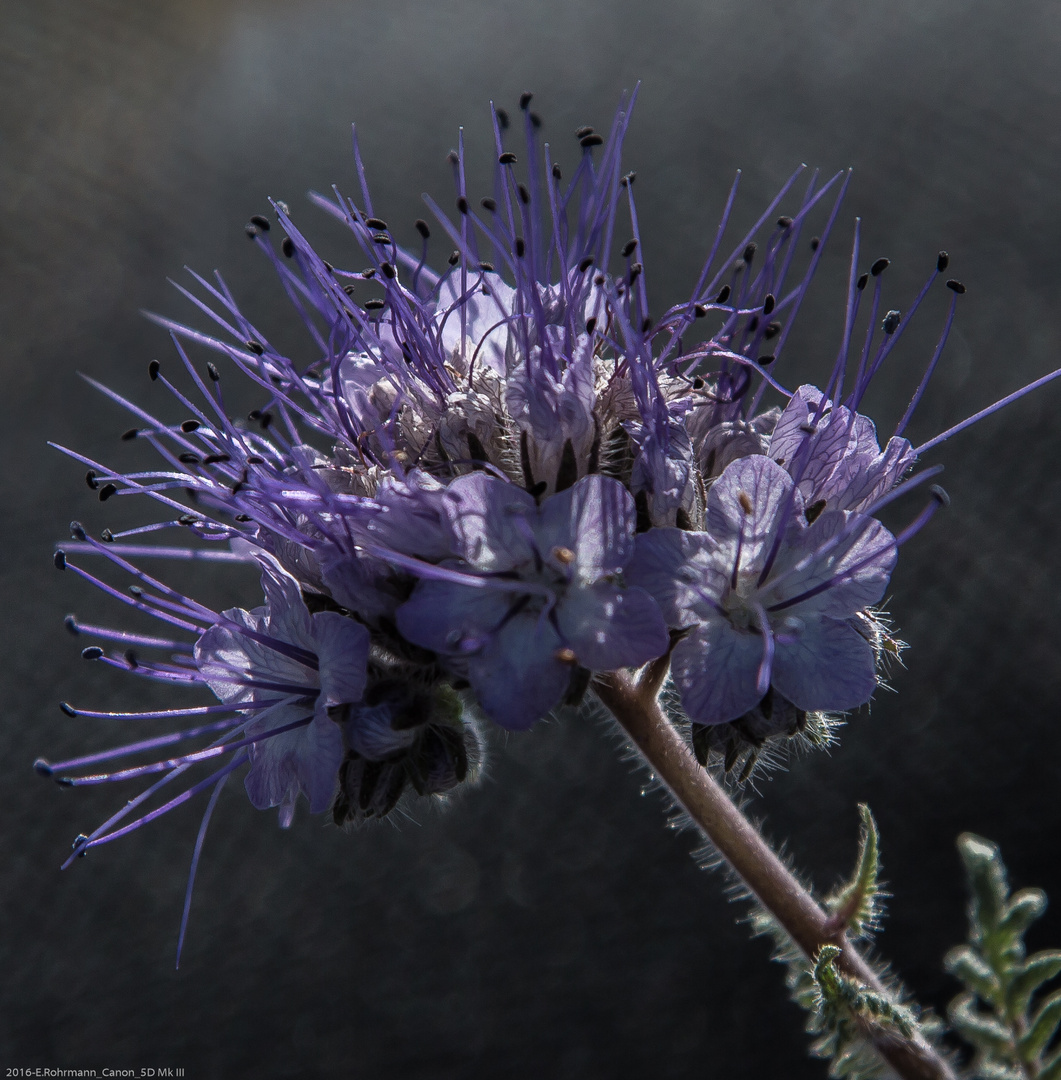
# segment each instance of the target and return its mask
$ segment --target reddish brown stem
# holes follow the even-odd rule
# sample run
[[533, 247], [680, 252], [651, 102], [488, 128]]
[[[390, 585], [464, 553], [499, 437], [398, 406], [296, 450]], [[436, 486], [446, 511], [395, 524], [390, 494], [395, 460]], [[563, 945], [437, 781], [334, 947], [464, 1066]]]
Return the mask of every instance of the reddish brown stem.
[[[838, 964], [841, 970], [867, 988], [882, 994], [889, 993], [860, 952], [790, 871], [705, 768], [700, 766], [683, 738], [662, 712], [651, 687], [647, 691], [625, 675], [617, 673], [599, 677], [593, 684], [599, 698], [619, 722], [655, 774], [751, 892], [808, 958], [813, 960], [822, 946], [830, 943], [843, 949]], [[919, 1033], [908, 1039], [895, 1030], [872, 1027], [866, 1037], [902, 1080], [956, 1080], [950, 1066]]]

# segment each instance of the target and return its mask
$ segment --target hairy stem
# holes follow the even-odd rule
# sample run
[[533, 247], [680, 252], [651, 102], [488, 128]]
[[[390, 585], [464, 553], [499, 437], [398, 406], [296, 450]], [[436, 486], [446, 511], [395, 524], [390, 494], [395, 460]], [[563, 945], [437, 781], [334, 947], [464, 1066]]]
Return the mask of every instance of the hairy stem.
[[[799, 882], [706, 769], [700, 766], [682, 737], [659, 708], [654, 687], [641, 687], [627, 676], [617, 673], [598, 677], [593, 684], [597, 694], [634, 743], [650, 767], [751, 892], [813, 963], [822, 945], [835, 945], [842, 950], [837, 964], [842, 971], [876, 993], [887, 994], [876, 973], [846, 935]], [[874, 1028], [866, 1032], [866, 1038], [902, 1080], [955, 1080], [955, 1073], [934, 1048], [919, 1033], [908, 1039], [893, 1029]]]

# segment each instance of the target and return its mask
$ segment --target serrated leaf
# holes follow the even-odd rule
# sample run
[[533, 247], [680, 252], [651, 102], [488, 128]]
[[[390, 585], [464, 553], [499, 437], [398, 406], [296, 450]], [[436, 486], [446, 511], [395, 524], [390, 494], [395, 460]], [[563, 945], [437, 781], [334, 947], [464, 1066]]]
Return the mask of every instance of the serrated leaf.
[[995, 1062], [985, 1061], [977, 1064], [972, 1075], [982, 1080], [1027, 1080], [1027, 1076], [1023, 1069], [1008, 1066]]
[[997, 927], [1002, 915], [1008, 889], [1005, 870], [997, 845], [972, 833], [963, 833], [958, 840], [959, 851], [964, 863], [973, 895], [970, 918], [973, 929], [973, 939], [978, 941]]
[[893, 1002], [884, 996], [870, 991], [864, 991], [859, 997], [858, 1008], [863, 1015], [868, 1014], [880, 1025], [894, 1028], [908, 1038], [912, 1035], [916, 1025], [915, 1019], [912, 1013], [904, 1007]]
[[867, 804], [859, 804], [861, 823], [858, 856], [854, 873], [850, 881], [825, 901], [829, 911], [842, 922], [854, 938], [868, 936], [876, 929], [879, 918], [879, 832]]
[[1046, 1048], [1061, 1023], [1061, 989], [1048, 996], [1036, 1010], [1027, 1032], [1020, 1040], [1020, 1050], [1025, 1061], [1032, 1061]]
[[1061, 1048], [1045, 1061], [1038, 1075], [1038, 1080], [1061, 1080]]
[[1061, 973], [1061, 950], [1045, 950], [1035, 954], [1020, 965], [1007, 989], [1006, 995], [1011, 1014], [1023, 1016], [1026, 1011], [1032, 996], [1044, 983]]
[[977, 951], [969, 945], [954, 947], [947, 954], [944, 960], [945, 969], [963, 982], [969, 990], [974, 991], [983, 1001], [996, 1005], [1000, 1002], [1002, 989], [1001, 982], [990, 966]]
[[1001, 1054], [1009, 1056], [1013, 1055], [1013, 1041], [1009, 1029], [995, 1017], [977, 1010], [974, 994], [969, 993], [960, 995], [952, 1002], [948, 1012], [953, 1027], [970, 1043], [985, 1052]]
[[1061, 1080], [1061, 1054], [1054, 1054], [1039, 1072], [1038, 1080]]
[[1047, 896], [1043, 890], [1035, 888], [1025, 888], [1013, 894], [1008, 903], [999, 924], [999, 930], [1017, 937], [1022, 937], [1032, 923], [1042, 915], [1047, 906]]

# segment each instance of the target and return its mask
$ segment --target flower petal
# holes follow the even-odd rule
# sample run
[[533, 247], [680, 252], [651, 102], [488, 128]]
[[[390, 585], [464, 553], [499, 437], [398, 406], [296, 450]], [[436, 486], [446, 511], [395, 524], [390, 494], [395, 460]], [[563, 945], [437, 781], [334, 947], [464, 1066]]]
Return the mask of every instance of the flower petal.
[[822, 616], [807, 620], [805, 626], [796, 635], [777, 634], [772, 676], [773, 686], [802, 711], [843, 711], [868, 702], [876, 686], [875, 659], [873, 648], [848, 622]]
[[315, 645], [319, 663], [320, 701], [324, 707], [357, 702], [363, 695], [367, 677], [366, 667], [369, 649], [369, 635], [366, 628], [352, 619], [334, 612], [322, 612], [312, 616]]
[[[245, 787], [252, 803], [258, 810], [281, 805], [301, 791], [308, 796], [311, 813], [320, 813], [330, 807], [338, 780], [338, 771], [344, 754], [340, 729], [323, 714], [317, 713], [308, 725], [253, 743], [251, 755], [252, 764], [245, 780]], [[291, 720], [273, 715], [266, 730], [278, 728]]]
[[396, 619], [399, 631], [408, 641], [442, 654], [462, 654], [481, 648], [504, 619], [512, 602], [512, 594], [487, 586], [481, 588], [434, 580], [421, 580], [411, 598], [397, 610]]
[[737, 631], [725, 618], [715, 617], [706, 621], [688, 637], [679, 642], [672, 655], [672, 675], [680, 691], [682, 704], [689, 718], [695, 723], [714, 724], [735, 720], [753, 708], [763, 696], [756, 688], [758, 671], [764, 648], [763, 638], [759, 634]]
[[579, 664], [594, 671], [608, 671], [631, 666], [638, 666], [663, 654], [669, 645], [669, 636], [659, 607], [647, 592], [639, 588], [620, 589], [606, 582], [600, 582], [589, 587], [571, 590], [558, 608], [557, 619], [562, 636], [575, 653]]
[[[258, 608], [250, 612], [236, 608], [222, 612], [222, 621], [207, 629], [195, 645], [194, 656], [201, 677], [222, 702], [235, 704], [275, 697], [277, 692], [315, 695], [318, 688], [317, 672], [293, 658], [242, 632], [242, 627], [257, 635], [264, 634], [269, 622], [266, 608]], [[267, 683], [279, 689], [246, 686], [247, 682]]]
[[[486, 364], [500, 372], [504, 372], [506, 351], [511, 325], [505, 321], [515, 306], [515, 291], [497, 273], [485, 273], [481, 286], [465, 294], [461, 293], [462, 274], [452, 271], [439, 284], [437, 304], [437, 319], [441, 327], [441, 341], [448, 358], [453, 356], [470, 358], [478, 347], [477, 364]], [[462, 313], [465, 341], [461, 338]]]
[[790, 604], [785, 610], [802, 614], [814, 610], [837, 618], [845, 618], [866, 607], [879, 602], [884, 593], [897, 558], [894, 536], [875, 519], [862, 518], [840, 511], [826, 511], [808, 528], [791, 528], [763, 592], [763, 603], [767, 608], [809, 594], [806, 599]]
[[[687, 532], [673, 528], [658, 528], [637, 535], [634, 556], [622, 575], [627, 584], [645, 589], [657, 602], [668, 625], [672, 627], [689, 626], [695, 621], [694, 614], [703, 604], [702, 593], [718, 599], [727, 585], [726, 576], [715, 564], [716, 543], [708, 534]], [[710, 614], [711, 609], [709, 604], [704, 611], [705, 616]]]
[[769, 458], [759, 455], [733, 461], [711, 487], [707, 499], [706, 530], [722, 545], [727, 546], [734, 560], [739, 543], [741, 571], [753, 574], [761, 568], [773, 546], [777, 533], [792, 521], [801, 519], [803, 512], [803, 500], [786, 471]]
[[633, 555], [636, 512], [632, 497], [617, 480], [591, 474], [564, 491], [543, 501], [535, 534], [543, 558], [549, 558], [550, 553], [557, 548], [567, 548], [575, 554], [574, 566], [580, 578], [586, 582], [592, 582], [604, 575], [619, 573]]
[[308, 650], [313, 649], [313, 636], [310, 614], [302, 598], [301, 586], [293, 576], [283, 569], [269, 556], [261, 555], [258, 559], [262, 567], [261, 582], [268, 606], [268, 632], [273, 637]]
[[559, 704], [570, 682], [571, 667], [555, 658], [562, 641], [548, 620], [533, 614], [520, 614], [510, 620], [491, 640], [484, 650], [468, 662], [468, 676], [480, 704], [491, 720], [510, 730], [525, 730]]
[[446, 489], [445, 510], [453, 537], [453, 552], [480, 570], [488, 572], [504, 572], [532, 561], [533, 556], [527, 538], [527, 527], [518, 525], [518, 519], [536, 520], [537, 506], [533, 498], [524, 490], [482, 472], [475, 472], [455, 479]]

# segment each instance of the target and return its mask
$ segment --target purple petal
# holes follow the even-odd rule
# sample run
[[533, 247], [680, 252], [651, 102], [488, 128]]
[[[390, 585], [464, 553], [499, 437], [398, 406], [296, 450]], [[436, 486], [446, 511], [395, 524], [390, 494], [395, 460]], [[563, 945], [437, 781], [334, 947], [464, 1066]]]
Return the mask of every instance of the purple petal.
[[669, 643], [669, 636], [659, 607], [648, 593], [639, 588], [620, 589], [606, 582], [600, 582], [586, 588], [571, 590], [558, 608], [557, 619], [563, 638], [576, 654], [579, 664], [594, 671], [609, 671], [624, 667], [638, 666], [665, 653]]
[[809, 384], [803, 384], [796, 389], [778, 420], [770, 439], [769, 455], [774, 461], [787, 467], [792, 463], [811, 433], [803, 429], [810, 423], [815, 410], [823, 395], [817, 387]]
[[566, 548], [575, 554], [575, 570], [583, 581], [592, 582], [605, 575], [619, 573], [633, 555], [636, 512], [633, 500], [624, 487], [614, 479], [592, 474], [580, 480], [572, 487], [545, 500], [541, 506], [539, 522], [534, 531], [543, 557], [547, 558], [555, 548]]
[[821, 390], [805, 384], [798, 388], [784, 411], [771, 439], [770, 456], [798, 479], [798, 487], [808, 504], [823, 499], [831, 509], [859, 510], [864, 508], [889, 491], [916, 459], [908, 440], [892, 438], [883, 454], [880, 450], [875, 426], [871, 420], [842, 406], [829, 407], [812, 430], [806, 430], [822, 397]]
[[[504, 321], [515, 306], [515, 292], [497, 273], [484, 274], [482, 287], [477, 288], [457, 306], [461, 298], [461, 274], [453, 271], [440, 282], [438, 297], [438, 318], [441, 322], [447, 311], [452, 308], [442, 327], [441, 340], [447, 357], [453, 354], [470, 358], [476, 347], [481, 345], [476, 363], [482, 363], [501, 373], [505, 372], [505, 356], [509, 333], [509, 324]], [[467, 348], [461, 339], [462, 309], [465, 336], [471, 347]]]
[[404, 478], [384, 477], [373, 499], [380, 507], [380, 511], [367, 519], [364, 529], [372, 540], [394, 551], [429, 560], [442, 559], [452, 554], [449, 524], [446, 513], [446, 488], [437, 480], [417, 470], [410, 470]]
[[[329, 808], [333, 799], [344, 751], [338, 726], [322, 714], [317, 714], [309, 724], [253, 744], [251, 753], [252, 765], [244, 782], [248, 795], [255, 808], [264, 809], [293, 801], [299, 790], [308, 796], [311, 813], [320, 813]], [[291, 708], [282, 720], [276, 713], [271, 717], [266, 730], [282, 726], [295, 711]], [[257, 726], [251, 733], [259, 733]]]
[[553, 375], [540, 347], [534, 345], [527, 360], [510, 369], [505, 385], [505, 406], [520, 431], [528, 434], [527, 461], [532, 477], [552, 487], [558, 474], [566, 443], [570, 442], [577, 464], [587, 461], [597, 431], [593, 416], [594, 388], [592, 349], [588, 334], [580, 335], [570, 353], [566, 353], [561, 328], [547, 325], [545, 338], [551, 339], [554, 355], [567, 354], [567, 367], [558, 378]]
[[489, 572], [503, 572], [532, 561], [533, 556], [526, 538], [526, 526], [522, 530], [516, 521], [521, 518], [533, 521], [537, 514], [536, 502], [526, 491], [482, 472], [477, 472], [455, 479], [446, 490], [445, 510], [454, 539], [453, 552], [478, 569]]
[[843, 488], [836, 496], [837, 509], [862, 510], [890, 491], [899, 481], [902, 476], [915, 462], [916, 456], [909, 442], [902, 438], [891, 438], [883, 452], [877, 453], [875, 436], [872, 453], [862, 455], [854, 461], [845, 480]]
[[460, 654], [481, 648], [506, 615], [513, 599], [511, 594], [489, 587], [479, 588], [442, 581], [422, 580], [418, 584], [411, 598], [397, 610], [396, 619], [399, 631], [410, 642], [443, 654]]
[[826, 411], [813, 426], [813, 420], [823, 395], [816, 387], [805, 385], [799, 387], [781, 416], [771, 439], [770, 457], [796, 479], [799, 489], [808, 503], [828, 497], [835, 485], [830, 486], [830, 480], [855, 446], [857, 438], [854, 428], [858, 417], [843, 406], [833, 407], [831, 401], [825, 404]]
[[816, 611], [842, 619], [881, 600], [897, 558], [894, 536], [875, 519], [853, 520], [851, 515], [840, 511], [826, 511], [808, 528], [797, 526], [791, 528], [762, 595], [763, 604], [767, 607], [811, 593], [808, 598], [786, 608], [791, 613]]
[[875, 657], [872, 647], [849, 623], [823, 616], [806, 620], [805, 626], [796, 634], [777, 634], [772, 683], [781, 694], [803, 711], [841, 711], [853, 708], [869, 700], [876, 686]]
[[206, 630], [195, 645], [194, 657], [201, 676], [220, 700], [229, 703], [252, 702], [262, 697], [273, 697], [276, 693], [242, 685], [241, 680], [271, 683], [291, 688], [290, 693], [302, 688], [308, 695], [316, 693], [318, 686], [317, 672], [289, 656], [240, 632], [240, 626], [260, 634], [269, 626], [265, 608], [258, 608], [251, 612], [236, 608], [221, 613], [226, 620]]
[[741, 569], [750, 572], [760, 569], [773, 546], [778, 531], [803, 515], [803, 500], [786, 471], [769, 458], [757, 455], [737, 460], [730, 464], [710, 489], [707, 501], [706, 530], [722, 544], [728, 544], [732, 552], [739, 540]]
[[[732, 461], [748, 456], [765, 454], [768, 440], [749, 423], [742, 421], [722, 422], [706, 429], [702, 438], [693, 437], [697, 451], [698, 463], [705, 478], [718, 477]], [[697, 418], [695, 414], [685, 422], [689, 428]], [[704, 408], [703, 413], [709, 412]]]
[[672, 655], [672, 676], [680, 691], [682, 704], [689, 718], [695, 723], [714, 724], [735, 720], [753, 708], [763, 696], [756, 688], [757, 677], [764, 650], [763, 638], [757, 633], [736, 631], [725, 618], [711, 618], [676, 646]]
[[715, 565], [716, 542], [706, 533], [693, 533], [671, 528], [658, 528], [636, 535], [635, 554], [623, 574], [626, 584], [642, 588], [652, 596], [659, 606], [668, 625], [674, 627], [689, 626], [694, 620], [692, 612], [698, 605], [698, 590], [703, 590], [713, 597], [720, 598], [727, 585], [726, 577]]
[[481, 706], [490, 719], [509, 730], [525, 730], [559, 704], [570, 682], [571, 667], [557, 660], [555, 654], [563, 644], [549, 621], [533, 614], [521, 614], [510, 620], [491, 640], [488, 646], [468, 663], [469, 680]]
[[271, 636], [312, 651], [313, 645], [313, 635], [310, 614], [303, 600], [300, 586], [297, 580], [267, 556], [259, 556], [262, 567], [261, 582], [268, 606], [268, 631]]
[[367, 677], [366, 667], [369, 649], [369, 635], [366, 628], [352, 619], [334, 612], [322, 612], [312, 616], [315, 645], [319, 663], [320, 701], [325, 707], [356, 702], [362, 698]]
[[694, 453], [688, 433], [682, 423], [670, 416], [663, 437], [647, 429], [641, 441], [640, 451], [632, 468], [631, 487], [637, 493], [645, 492], [651, 522], [657, 526], [667, 526], [675, 523], [677, 511], [682, 509], [688, 512], [694, 504], [695, 496], [692, 478]]
[[322, 552], [321, 561], [323, 584], [338, 603], [373, 623], [384, 617], [392, 617], [400, 599], [393, 568], [382, 560], [372, 556], [352, 555], [329, 546]]

